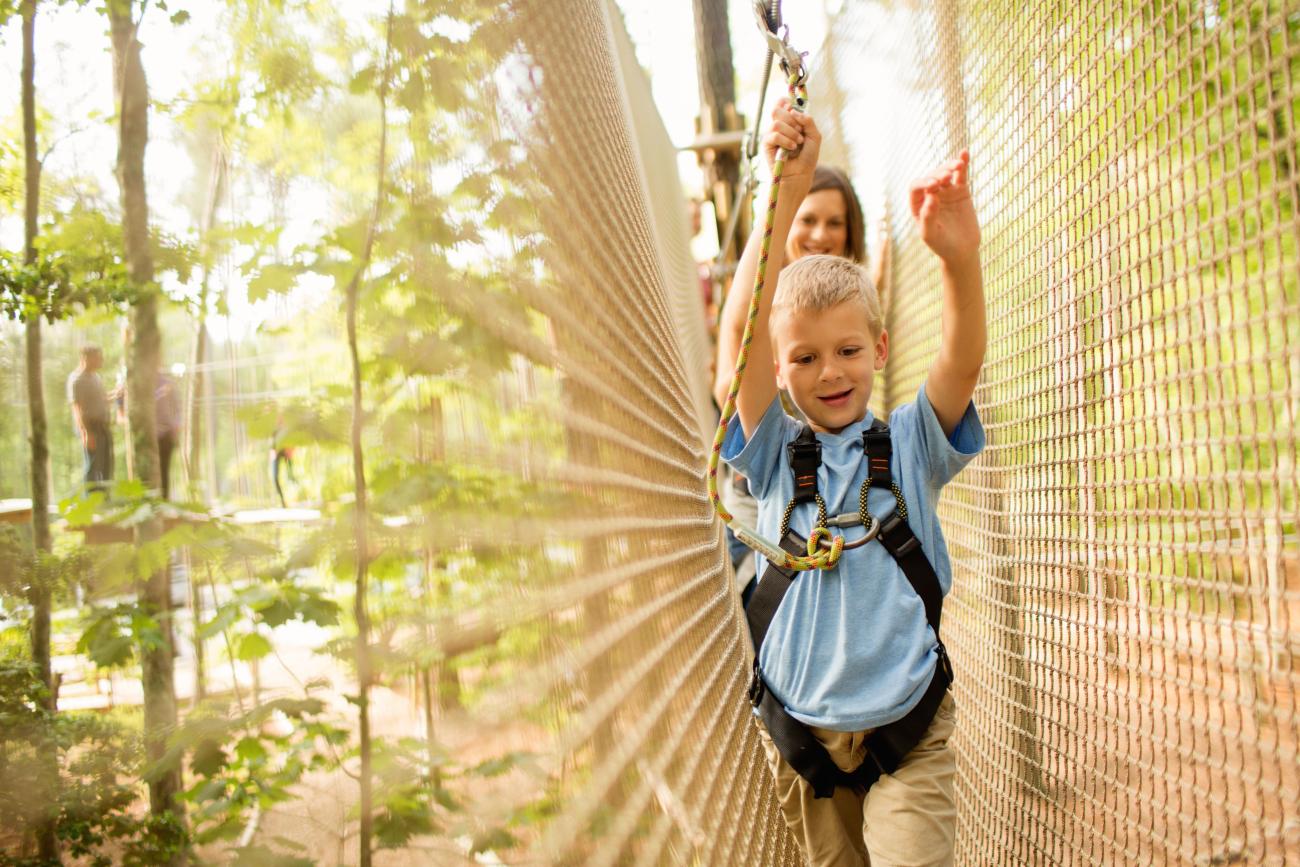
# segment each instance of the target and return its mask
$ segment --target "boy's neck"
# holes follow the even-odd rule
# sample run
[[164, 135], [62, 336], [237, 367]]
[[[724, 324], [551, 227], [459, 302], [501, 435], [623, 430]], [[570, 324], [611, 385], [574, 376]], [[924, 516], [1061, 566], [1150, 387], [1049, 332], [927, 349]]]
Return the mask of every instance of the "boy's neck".
[[837, 428], [826, 428], [810, 420], [806, 421], [815, 433], [824, 433], [830, 435], [837, 435], [841, 433], [849, 427], [864, 421], [871, 415], [869, 408], [864, 414], [852, 422], [841, 427]]

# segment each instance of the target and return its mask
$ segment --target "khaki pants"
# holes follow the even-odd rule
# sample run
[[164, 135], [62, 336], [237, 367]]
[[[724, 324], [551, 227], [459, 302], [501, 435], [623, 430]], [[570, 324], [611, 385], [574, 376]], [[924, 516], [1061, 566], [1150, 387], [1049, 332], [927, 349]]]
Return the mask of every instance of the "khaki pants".
[[[811, 786], [784, 761], [758, 718], [761, 739], [776, 782], [776, 790], [787, 825], [800, 843], [812, 867], [947, 867], [953, 863], [955, 812], [953, 789], [956, 762], [947, 744], [955, 724], [955, 705], [950, 692], [945, 696], [927, 732], [894, 774], [882, 776], [864, 796], [861, 792], [839, 788], [831, 798], [815, 799]], [[826, 747], [834, 763], [846, 771], [856, 768], [866, 755], [865, 741], [871, 732], [836, 732], [811, 726], [814, 736]]]

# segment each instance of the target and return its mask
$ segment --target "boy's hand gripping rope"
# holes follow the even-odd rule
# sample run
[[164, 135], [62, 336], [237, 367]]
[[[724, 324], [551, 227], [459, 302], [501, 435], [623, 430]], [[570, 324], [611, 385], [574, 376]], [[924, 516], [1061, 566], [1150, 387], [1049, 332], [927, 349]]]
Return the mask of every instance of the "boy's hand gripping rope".
[[[772, 179], [754, 288], [749, 307], [747, 321], [731, 385], [715, 436], [708, 467], [708, 490], [716, 512], [742, 542], [760, 553], [771, 562], [781, 563], [785, 568], [801, 571], [834, 568], [844, 548], [843, 536], [833, 536], [824, 522], [812, 530], [807, 543], [807, 557], [797, 557], [758, 535], [755, 530], [736, 523], [722, 502], [718, 489], [717, 473], [721, 450], [728, 425], [735, 415], [738, 395], [746, 366], [765, 283], [776, 207], [787, 153], [782, 149], [777, 151], [772, 170]], [[805, 110], [807, 93], [801, 59], [797, 53], [793, 55], [796, 63], [788, 63], [788, 54], [782, 57], [782, 65], [788, 76], [789, 89], [794, 109], [801, 112]], [[823, 538], [830, 543], [829, 550], [821, 546]]]

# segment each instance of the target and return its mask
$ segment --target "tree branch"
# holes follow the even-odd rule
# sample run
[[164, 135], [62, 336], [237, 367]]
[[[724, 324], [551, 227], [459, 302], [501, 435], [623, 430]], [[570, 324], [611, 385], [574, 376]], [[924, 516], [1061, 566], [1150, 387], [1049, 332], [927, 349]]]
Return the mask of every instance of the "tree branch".
[[360, 285], [370, 263], [383, 205], [387, 163], [387, 125], [386, 112], [391, 60], [394, 8], [391, 0], [387, 16], [383, 67], [378, 94], [380, 105], [380, 137], [377, 161], [375, 199], [358, 265], [346, 289], [346, 328], [352, 372], [353, 399], [351, 433], [355, 493], [354, 516], [354, 534], [356, 553], [354, 612], [357, 628], [355, 651], [357, 662], [360, 771], [360, 867], [371, 867], [373, 814], [371, 786], [371, 749], [368, 699], [371, 674], [369, 617], [367, 605], [369, 545], [368, 534], [368, 508], [362, 439], [364, 424], [363, 387], [357, 336], [357, 310]]

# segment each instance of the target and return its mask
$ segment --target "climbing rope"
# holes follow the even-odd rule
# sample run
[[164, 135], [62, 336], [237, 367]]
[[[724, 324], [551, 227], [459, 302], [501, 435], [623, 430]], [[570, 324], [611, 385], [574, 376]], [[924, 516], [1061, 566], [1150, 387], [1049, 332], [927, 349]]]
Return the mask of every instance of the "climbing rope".
[[[716, 512], [740, 540], [770, 561], [796, 571], [806, 571], [834, 568], [844, 548], [844, 537], [833, 535], [825, 523], [825, 508], [819, 511], [819, 525], [809, 534], [806, 557], [796, 556], [758, 535], [757, 531], [736, 522], [721, 500], [717, 480], [718, 464], [728, 425], [735, 415], [737, 399], [744, 373], [765, 286], [774, 219], [787, 152], [779, 149], [774, 162], [758, 265], [746, 323], [732, 381], [715, 436], [708, 467], [708, 490]], [[759, 19], [770, 50], [779, 56], [785, 73], [794, 110], [804, 112], [807, 100], [806, 77], [801, 55], [790, 47], [787, 33], [779, 37], [770, 28], [766, 16]]]

